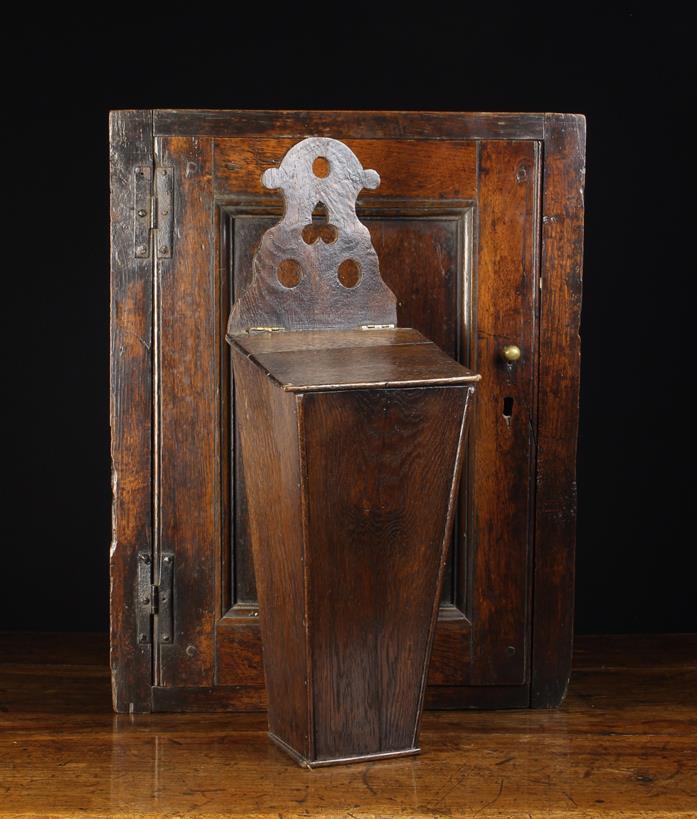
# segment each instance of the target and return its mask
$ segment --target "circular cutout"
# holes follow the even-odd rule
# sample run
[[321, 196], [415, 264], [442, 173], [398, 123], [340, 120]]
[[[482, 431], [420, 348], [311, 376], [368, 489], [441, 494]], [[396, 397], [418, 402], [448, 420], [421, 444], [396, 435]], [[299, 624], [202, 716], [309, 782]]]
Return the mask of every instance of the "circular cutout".
[[338, 270], [337, 277], [342, 286], [349, 288], [353, 288], [358, 285], [361, 277], [361, 269], [359, 264], [353, 259], [346, 259], [339, 265]]
[[326, 178], [329, 174], [331, 170], [329, 160], [323, 156], [317, 156], [313, 162], [312, 166], [312, 170], [315, 176], [319, 178]]
[[294, 259], [285, 259], [279, 265], [276, 273], [278, 280], [283, 287], [290, 289], [298, 285], [303, 277], [303, 270], [300, 264]]
[[314, 222], [304, 227], [301, 234], [304, 242], [309, 245], [313, 244], [318, 238], [325, 244], [332, 244], [338, 239], [338, 231], [335, 226], [324, 223]]

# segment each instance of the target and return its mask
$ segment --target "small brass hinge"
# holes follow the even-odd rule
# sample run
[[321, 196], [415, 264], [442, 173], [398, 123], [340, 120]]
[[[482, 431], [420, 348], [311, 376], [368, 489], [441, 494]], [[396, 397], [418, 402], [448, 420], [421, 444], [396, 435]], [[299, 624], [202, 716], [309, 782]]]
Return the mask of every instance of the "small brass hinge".
[[153, 563], [150, 553], [141, 551], [138, 555], [137, 576], [136, 607], [137, 643], [142, 644], [152, 644], [154, 632], [158, 643], [169, 644], [174, 643], [173, 618], [174, 557], [171, 553], [163, 554], [160, 561], [159, 582], [155, 583], [153, 576]]
[[285, 328], [277, 326], [260, 326], [256, 327], [251, 327], [248, 329], [249, 334], [283, 332]]

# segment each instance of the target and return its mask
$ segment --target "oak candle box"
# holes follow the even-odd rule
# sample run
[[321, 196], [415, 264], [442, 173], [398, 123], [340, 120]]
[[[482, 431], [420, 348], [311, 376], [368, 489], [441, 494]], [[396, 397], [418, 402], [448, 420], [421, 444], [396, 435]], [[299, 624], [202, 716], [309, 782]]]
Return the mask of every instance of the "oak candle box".
[[[305, 766], [314, 766], [416, 753], [418, 728], [454, 508], [468, 404], [478, 378], [413, 329], [396, 328], [396, 298], [383, 283], [369, 231], [356, 217], [355, 200], [363, 186], [378, 187], [378, 173], [364, 168], [344, 144], [329, 138], [309, 138], [292, 147], [278, 167], [263, 173], [264, 185], [284, 190], [284, 218], [264, 234], [253, 261], [253, 281], [233, 307], [226, 337], [232, 346], [235, 389], [256, 581], [259, 598], [270, 737]], [[307, 233], [318, 208], [322, 209], [324, 232]], [[341, 278], [348, 265], [355, 272], [350, 282]]]
[[413, 330], [301, 332], [233, 340], [233, 362], [259, 603], [263, 615], [262, 636], [271, 736], [308, 766], [417, 752], [417, 731], [451, 523], [467, 409], [475, 378]]

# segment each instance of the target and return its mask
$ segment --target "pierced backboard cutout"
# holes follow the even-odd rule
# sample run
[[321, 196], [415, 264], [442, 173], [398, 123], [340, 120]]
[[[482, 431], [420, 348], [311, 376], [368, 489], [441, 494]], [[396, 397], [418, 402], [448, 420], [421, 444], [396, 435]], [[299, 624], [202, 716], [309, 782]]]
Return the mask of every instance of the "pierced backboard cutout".
[[[396, 325], [396, 297], [381, 278], [378, 259], [367, 228], [356, 216], [356, 199], [362, 188], [375, 189], [381, 183], [377, 171], [363, 168], [355, 154], [343, 143], [334, 139], [313, 137], [300, 141], [288, 151], [278, 168], [266, 169], [261, 180], [268, 189], [281, 189], [285, 202], [284, 218], [264, 234], [253, 260], [253, 280], [233, 306], [228, 325], [228, 336], [237, 335], [258, 328], [277, 328], [289, 330], [357, 328], [366, 325]], [[313, 229], [313, 212], [320, 205], [327, 218], [320, 227]]]

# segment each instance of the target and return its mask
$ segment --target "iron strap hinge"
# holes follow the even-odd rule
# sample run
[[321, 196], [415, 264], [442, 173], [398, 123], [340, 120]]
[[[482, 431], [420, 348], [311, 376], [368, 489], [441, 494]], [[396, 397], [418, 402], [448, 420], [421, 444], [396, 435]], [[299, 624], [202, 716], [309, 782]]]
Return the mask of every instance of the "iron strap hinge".
[[174, 643], [173, 602], [174, 576], [174, 555], [170, 553], [163, 553], [160, 560], [159, 582], [155, 584], [153, 576], [153, 563], [150, 553], [139, 551], [137, 565], [136, 611], [137, 642], [144, 645], [152, 644], [154, 633], [159, 644], [170, 644]]
[[174, 171], [172, 167], [159, 166], [154, 168], [149, 165], [139, 165], [134, 168], [134, 252], [135, 258], [144, 259], [150, 258], [152, 245], [154, 245], [156, 259], [171, 258], [174, 220]]

